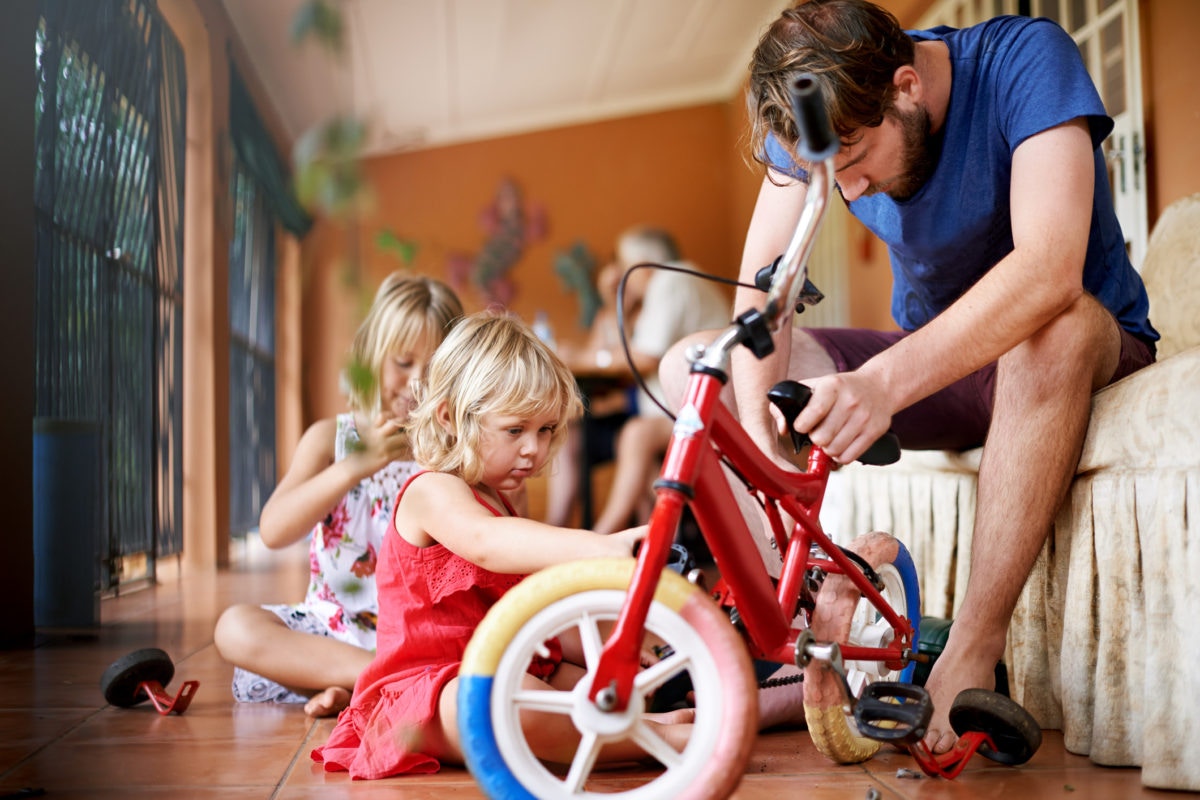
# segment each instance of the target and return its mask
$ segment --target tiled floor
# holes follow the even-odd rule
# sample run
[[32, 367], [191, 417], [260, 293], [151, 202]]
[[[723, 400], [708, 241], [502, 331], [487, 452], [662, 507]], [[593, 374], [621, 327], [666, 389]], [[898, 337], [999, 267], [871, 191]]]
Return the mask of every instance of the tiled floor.
[[[214, 576], [165, 577], [157, 588], [104, 601], [100, 633], [86, 637], [44, 636], [35, 650], [0, 652], [0, 798], [38, 796], [36, 789], [53, 798], [323, 798], [483, 798], [466, 771], [450, 768], [435, 776], [404, 777], [374, 782], [352, 782], [343, 774], [325, 774], [307, 754], [327, 736], [333, 722], [308, 720], [299, 706], [234, 705], [229, 692], [231, 668], [220, 660], [211, 641], [216, 615], [230, 603], [282, 601], [301, 595], [307, 563], [302, 545], [280, 553], [242, 547], [236, 568]], [[1061, 734], [1047, 730], [1040, 752], [1020, 768], [999, 767], [977, 756], [957, 780], [898, 778], [897, 770], [914, 767], [911, 759], [892, 750], [858, 766], [837, 767], [816, 753], [805, 731], [761, 734], [735, 796], [743, 800], [793, 798], [868, 798], [874, 789], [880, 798], [1106, 798], [1171, 797], [1169, 793], [1141, 788], [1139, 770], [1102, 768], [1063, 750]], [[160, 716], [148, 703], [126, 709], [106, 706], [97, 683], [106, 666], [127, 652], [152, 645], [166, 650], [176, 662], [176, 678], [166, 687], [172, 695], [186, 679], [201, 682], [193, 703], [184, 715]], [[613, 786], [628, 773], [615, 772]]]

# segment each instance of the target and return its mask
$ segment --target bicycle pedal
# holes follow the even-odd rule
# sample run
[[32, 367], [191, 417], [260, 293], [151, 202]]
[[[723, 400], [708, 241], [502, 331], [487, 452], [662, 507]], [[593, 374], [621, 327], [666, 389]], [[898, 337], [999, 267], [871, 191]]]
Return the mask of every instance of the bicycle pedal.
[[855, 704], [854, 715], [860, 734], [877, 741], [906, 745], [914, 744], [924, 737], [932, 715], [933, 705], [928, 693], [924, 688], [911, 683], [889, 682], [882, 681], [867, 685]]

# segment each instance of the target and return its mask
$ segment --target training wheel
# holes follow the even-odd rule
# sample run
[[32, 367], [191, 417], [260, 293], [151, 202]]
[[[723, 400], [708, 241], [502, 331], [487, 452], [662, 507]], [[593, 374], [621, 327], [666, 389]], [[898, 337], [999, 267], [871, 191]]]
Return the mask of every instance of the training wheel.
[[197, 681], [185, 682], [175, 699], [166, 694], [164, 688], [174, 676], [174, 664], [166, 652], [158, 648], [145, 648], [130, 653], [117, 660], [106, 669], [100, 681], [100, 687], [107, 702], [116, 707], [131, 707], [150, 699], [160, 713], [165, 715], [171, 712], [182, 713], [187, 708], [198, 685]]
[[1005, 765], [1018, 765], [1027, 762], [1040, 747], [1042, 736], [1040, 727], [1032, 715], [1016, 702], [998, 693], [982, 689], [966, 689], [957, 696], [949, 712], [949, 720], [954, 731], [960, 736], [972, 731], [982, 732], [989, 736], [995, 748], [986, 743], [981, 744], [977, 752], [992, 760]]

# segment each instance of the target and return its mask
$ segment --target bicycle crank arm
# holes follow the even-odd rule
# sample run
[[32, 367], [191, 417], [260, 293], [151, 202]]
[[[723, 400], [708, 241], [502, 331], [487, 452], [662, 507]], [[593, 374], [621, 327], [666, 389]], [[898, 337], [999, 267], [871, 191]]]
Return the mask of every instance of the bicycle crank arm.
[[846, 699], [844, 709], [847, 714], [853, 713], [856, 701], [848, 682], [844, 661], [842, 657], [840, 645], [836, 642], [817, 642], [810, 630], [803, 630], [796, 640], [794, 661], [797, 667], [803, 669], [814, 661], [822, 662], [838, 677]]

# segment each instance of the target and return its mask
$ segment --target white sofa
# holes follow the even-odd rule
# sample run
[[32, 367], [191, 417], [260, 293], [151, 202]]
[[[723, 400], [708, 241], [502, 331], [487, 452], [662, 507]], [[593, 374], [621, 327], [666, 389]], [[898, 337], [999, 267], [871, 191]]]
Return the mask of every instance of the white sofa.
[[[1105, 765], [1140, 766], [1145, 786], [1200, 791], [1200, 197], [1199, 193], [1171, 204], [1155, 226], [1142, 272], [1151, 300], [1151, 321], [1162, 334], [1156, 363], [1095, 394], [1091, 421], [1076, 476], [1018, 604], [1009, 633], [1007, 660], [1013, 696], [1047, 728], [1063, 730], [1067, 749]], [[889, 530], [908, 544], [918, 568], [925, 615], [953, 617], [968, 579], [980, 449], [962, 453], [906, 451], [898, 464], [883, 468], [855, 465], [841, 469], [842, 531]]]

